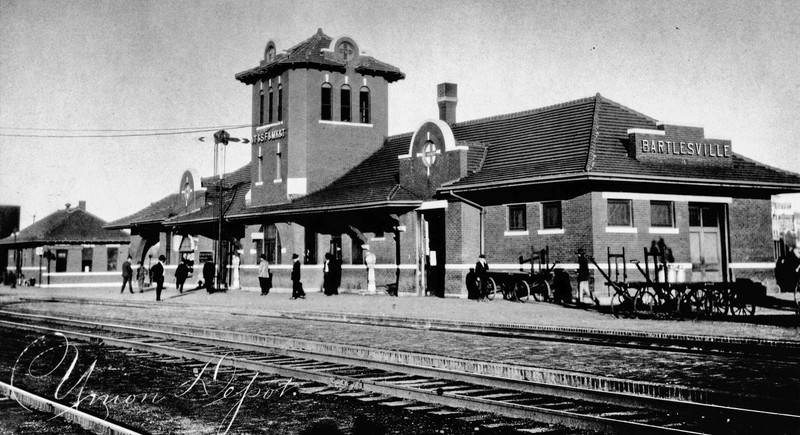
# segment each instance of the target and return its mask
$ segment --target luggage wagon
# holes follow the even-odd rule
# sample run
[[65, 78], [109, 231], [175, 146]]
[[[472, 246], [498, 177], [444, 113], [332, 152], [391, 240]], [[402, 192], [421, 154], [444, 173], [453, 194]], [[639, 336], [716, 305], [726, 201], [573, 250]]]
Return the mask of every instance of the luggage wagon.
[[[704, 317], [728, 315], [754, 315], [756, 304], [766, 296], [766, 289], [762, 284], [746, 279], [739, 279], [734, 282], [685, 282], [675, 283], [669, 282], [666, 258], [663, 252], [654, 252], [644, 249], [645, 265], [643, 269], [639, 260], [631, 260], [645, 280], [636, 282], [629, 282], [627, 278], [625, 249], [619, 254], [612, 254], [609, 247], [608, 254], [608, 266], [606, 272], [596, 262], [592, 256], [586, 256], [606, 280], [605, 284], [615, 290], [610, 303], [612, 313], [617, 317], [670, 318], [675, 317], [693, 319]], [[650, 258], [654, 267], [651, 279]], [[612, 279], [612, 264], [614, 279]]]
[[[520, 265], [520, 271], [495, 271], [491, 270], [487, 272], [486, 295], [487, 299], [494, 300], [496, 293], [500, 292], [505, 300], [524, 302], [532, 298], [538, 301], [548, 301], [552, 299], [552, 294], [549, 282], [552, 278], [552, 272], [558, 262], [554, 262], [549, 266], [549, 246], [537, 253], [532, 254], [530, 258], [524, 259], [521, 255], [518, 260]], [[480, 288], [479, 279], [473, 275], [467, 275], [467, 285], [474, 285]], [[524, 272], [523, 264], [530, 262], [530, 271]]]

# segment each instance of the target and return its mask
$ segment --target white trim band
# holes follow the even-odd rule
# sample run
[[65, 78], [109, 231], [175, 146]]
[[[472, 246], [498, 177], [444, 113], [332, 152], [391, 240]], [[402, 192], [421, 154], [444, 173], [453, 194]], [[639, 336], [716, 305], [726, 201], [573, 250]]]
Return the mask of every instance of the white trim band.
[[545, 229], [537, 230], [537, 234], [540, 235], [548, 235], [565, 234], [565, 230], [562, 228], [558, 228], [560, 229]]
[[648, 233], [651, 234], [679, 234], [679, 230], [678, 228], [668, 227], [652, 227], [648, 228]]
[[505, 231], [504, 231], [503, 235], [509, 237], [522, 236], [526, 236], [530, 235], [528, 230], [523, 231], [517, 230], [507, 230]]
[[368, 128], [374, 127], [372, 123], [367, 124], [365, 123], [350, 122], [338, 121], [320, 120], [318, 121], [320, 124], [339, 125], [344, 125], [360, 127], [370, 127]]
[[613, 226], [608, 226], [604, 229], [606, 233], [617, 233], [634, 234], [638, 233], [638, 229], [635, 227]]
[[732, 197], [720, 197], [702, 196], [680, 195], [658, 194], [623, 192], [602, 192], [602, 199], [620, 199], [643, 200], [657, 200], [683, 202], [695, 202], [718, 203], [732, 204]]

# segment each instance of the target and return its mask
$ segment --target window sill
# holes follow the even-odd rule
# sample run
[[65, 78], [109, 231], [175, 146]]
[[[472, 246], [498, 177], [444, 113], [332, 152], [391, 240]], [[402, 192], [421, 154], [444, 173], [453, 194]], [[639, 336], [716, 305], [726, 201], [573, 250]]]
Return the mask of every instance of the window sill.
[[353, 122], [332, 121], [324, 120], [319, 120], [320, 125], [321, 124], [340, 125], [345, 125], [359, 127], [369, 127], [369, 128], [373, 127], [373, 124], [369, 123], [369, 124]]
[[259, 181], [255, 183], [255, 186], [262, 186], [264, 184], [263, 181]]
[[276, 179], [274, 180], [273, 181], [274, 184], [282, 183], [282, 179]]
[[547, 235], [560, 234], [564, 234], [565, 232], [563, 228], [558, 228], [554, 229], [546, 229], [538, 230], [537, 233], [539, 235]]
[[504, 236], [512, 237], [515, 236], [527, 236], [529, 235], [529, 231], [525, 230], [524, 231], [520, 230], [509, 230], [504, 232]]
[[651, 227], [648, 229], [648, 233], [653, 234], [679, 234], [679, 230], [678, 228], [668, 227]]
[[638, 233], [638, 229], [635, 227], [612, 226], [607, 226], [605, 230], [607, 234], [608, 233], [625, 233], [634, 234]]
[[263, 125], [256, 128], [256, 130], [257, 132], [263, 130], [271, 128], [275, 126], [282, 125], [283, 123], [282, 119], [281, 121], [279, 121], [268, 124]]

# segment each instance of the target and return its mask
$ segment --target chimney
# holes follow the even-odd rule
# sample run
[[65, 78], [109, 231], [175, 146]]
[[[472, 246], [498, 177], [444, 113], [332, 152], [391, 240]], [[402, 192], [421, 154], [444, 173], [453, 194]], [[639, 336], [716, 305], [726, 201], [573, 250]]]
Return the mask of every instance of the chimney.
[[78, 205], [78, 209], [85, 211], [86, 211], [86, 201], [82, 200], [80, 200]]
[[453, 83], [442, 83], [437, 86], [437, 102], [439, 109], [439, 119], [449, 124], [452, 124], [456, 122], [456, 105], [458, 100], [457, 97], [457, 85]]

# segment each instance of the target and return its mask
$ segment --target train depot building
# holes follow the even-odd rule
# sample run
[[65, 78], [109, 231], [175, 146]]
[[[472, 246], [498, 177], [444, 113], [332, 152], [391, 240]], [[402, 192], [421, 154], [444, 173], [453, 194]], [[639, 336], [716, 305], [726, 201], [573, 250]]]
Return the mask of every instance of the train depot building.
[[[398, 68], [363, 54], [352, 37], [331, 38], [321, 31], [285, 51], [270, 40], [258, 65], [234, 76], [252, 91], [252, 124], [251, 163], [229, 174], [202, 179], [198, 190], [189, 189], [158, 202], [175, 203], [163, 209], [153, 206], [112, 223], [106, 228], [130, 228], [133, 235], [161, 244], [173, 264], [179, 256], [193, 258], [196, 266], [213, 257], [212, 243], [222, 233], [223, 263], [228, 265], [233, 251], [241, 254], [242, 287], [257, 288], [257, 258], [265, 253], [275, 275], [275, 286], [288, 288], [292, 253], [302, 258], [305, 290], [321, 287], [324, 254], [333, 253], [343, 264], [341, 291], [367, 290], [366, 251], [374, 253], [378, 290], [397, 284], [401, 295], [466, 296], [465, 276], [483, 252], [493, 270], [519, 270], [519, 259], [546, 248], [550, 258], [575, 277], [576, 249], [583, 248], [603, 266], [607, 253], [625, 250], [628, 260], [643, 260], [643, 250], [657, 244], [668, 247], [673, 280], [725, 282], [745, 277], [771, 284], [774, 261], [771, 222], [771, 195], [800, 192], [800, 175], [763, 165], [737, 154], [731, 141], [706, 136], [702, 127], [668, 125], [599, 94], [561, 104], [463, 122], [456, 118], [457, 84], [444, 83], [435, 88], [440, 118], [420, 121], [416, 131], [388, 136], [388, 86], [406, 77]], [[601, 294], [606, 290], [599, 274], [593, 285]], [[629, 263], [629, 279], [643, 280]], [[189, 208], [189, 196], [198, 202]]]

